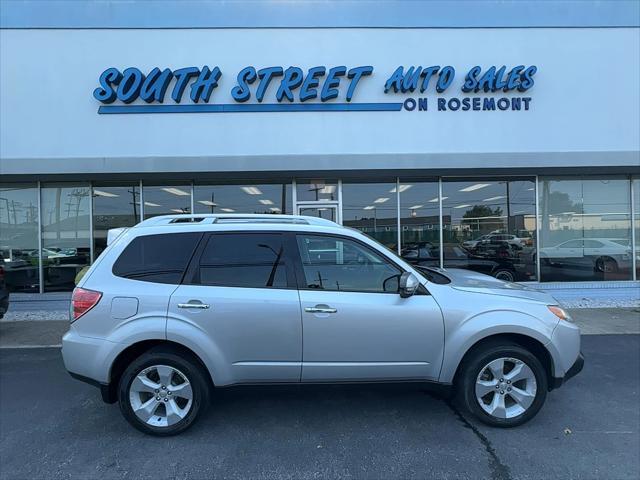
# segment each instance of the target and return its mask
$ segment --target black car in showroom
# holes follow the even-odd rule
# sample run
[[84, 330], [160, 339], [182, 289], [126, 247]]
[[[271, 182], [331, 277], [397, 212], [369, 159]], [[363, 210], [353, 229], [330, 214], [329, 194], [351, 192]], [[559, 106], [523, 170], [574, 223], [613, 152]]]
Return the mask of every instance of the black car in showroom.
[[0, 319], [3, 318], [8, 309], [9, 303], [9, 292], [6, 284], [5, 275], [4, 260], [0, 255]]
[[[535, 279], [535, 262], [505, 242], [504, 244], [496, 243], [478, 248], [472, 252], [461, 245], [444, 245], [445, 268], [462, 268], [493, 276], [504, 281], [525, 281]], [[439, 267], [440, 253], [439, 247], [428, 242], [409, 243], [401, 250], [401, 255], [404, 260], [414, 265], [428, 267]]]

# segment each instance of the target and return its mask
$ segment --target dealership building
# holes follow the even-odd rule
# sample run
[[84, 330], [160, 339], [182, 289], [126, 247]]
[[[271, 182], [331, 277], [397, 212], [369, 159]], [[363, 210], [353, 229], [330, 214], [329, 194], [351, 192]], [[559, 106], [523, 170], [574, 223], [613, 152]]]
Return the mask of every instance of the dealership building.
[[107, 230], [161, 214], [250, 213], [314, 215], [362, 230], [412, 262], [425, 265], [468, 268], [508, 280], [546, 284], [586, 282], [594, 287], [631, 286], [640, 279], [640, 4], [635, 1], [597, 2], [472, 1], [466, 2], [285, 2], [111, 1], [2, 2], [0, 41], [0, 246], [6, 283], [13, 292], [71, 291], [76, 274], [105, 249]]

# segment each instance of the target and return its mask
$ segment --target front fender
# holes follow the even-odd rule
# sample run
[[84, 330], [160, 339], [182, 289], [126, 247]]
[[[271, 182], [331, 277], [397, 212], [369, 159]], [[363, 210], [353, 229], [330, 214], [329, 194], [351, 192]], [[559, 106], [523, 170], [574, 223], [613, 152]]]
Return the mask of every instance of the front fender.
[[445, 327], [447, 331], [444, 348], [445, 354], [439, 380], [444, 383], [452, 383], [457, 369], [464, 356], [474, 344], [485, 338], [500, 334], [520, 334], [537, 340], [549, 350], [555, 361], [555, 349], [548, 349], [556, 323], [541, 320], [533, 315], [514, 310], [494, 310], [475, 315], [453, 325], [448, 325], [445, 320]]

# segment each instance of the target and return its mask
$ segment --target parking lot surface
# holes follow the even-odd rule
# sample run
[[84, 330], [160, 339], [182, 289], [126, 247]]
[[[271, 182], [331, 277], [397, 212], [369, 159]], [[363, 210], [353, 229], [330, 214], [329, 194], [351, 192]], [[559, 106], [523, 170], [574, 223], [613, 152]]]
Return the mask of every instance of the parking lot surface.
[[0, 479], [175, 478], [364, 478], [458, 478], [503, 480], [552, 478], [611, 479], [638, 479], [640, 472], [640, 335], [593, 335], [582, 338], [586, 362], [585, 370], [559, 390], [551, 392], [540, 414], [526, 425], [508, 430], [489, 428], [461, 414], [447, 400], [416, 385], [402, 386], [382, 386], [244, 387], [219, 391], [209, 412], [192, 429], [179, 436], [164, 439], [145, 436], [128, 425], [115, 405], [103, 405], [97, 389], [71, 379], [64, 369], [58, 349], [0, 349]]

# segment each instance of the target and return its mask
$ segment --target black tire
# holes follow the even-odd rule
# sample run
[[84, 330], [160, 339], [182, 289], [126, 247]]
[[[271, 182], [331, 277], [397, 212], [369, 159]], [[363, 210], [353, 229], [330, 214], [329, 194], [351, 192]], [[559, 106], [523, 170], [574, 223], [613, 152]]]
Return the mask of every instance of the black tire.
[[[178, 434], [186, 430], [194, 423], [209, 404], [209, 382], [201, 364], [171, 349], [160, 347], [143, 354], [132, 362], [126, 369], [120, 379], [118, 390], [118, 397], [120, 409], [126, 420], [137, 429], [147, 434], [157, 436], [169, 436]], [[163, 426], [154, 426], [144, 422], [136, 415], [130, 401], [130, 390], [132, 383], [138, 374], [144, 370], [158, 365], [171, 367], [178, 370], [180, 374], [184, 375], [190, 384], [192, 393], [191, 407], [185, 417], [173, 425]]]
[[595, 265], [596, 271], [604, 273], [615, 273], [619, 270], [616, 260], [610, 257], [599, 257], [596, 261]]
[[507, 269], [497, 269], [493, 274], [494, 277], [501, 280], [510, 282], [514, 282], [515, 280], [515, 276], [513, 272]]
[[[458, 401], [465, 409], [482, 422], [491, 426], [506, 428], [518, 426], [530, 420], [538, 413], [545, 401], [548, 388], [548, 380], [546, 371], [540, 361], [530, 352], [524, 348], [514, 343], [491, 343], [472, 350], [465, 358], [461, 366], [456, 383], [456, 397]], [[516, 359], [525, 363], [533, 372], [536, 382], [536, 395], [530, 406], [522, 413], [511, 418], [498, 418], [487, 413], [480, 405], [475, 393], [476, 381], [484, 367], [492, 361], [503, 357]]]

